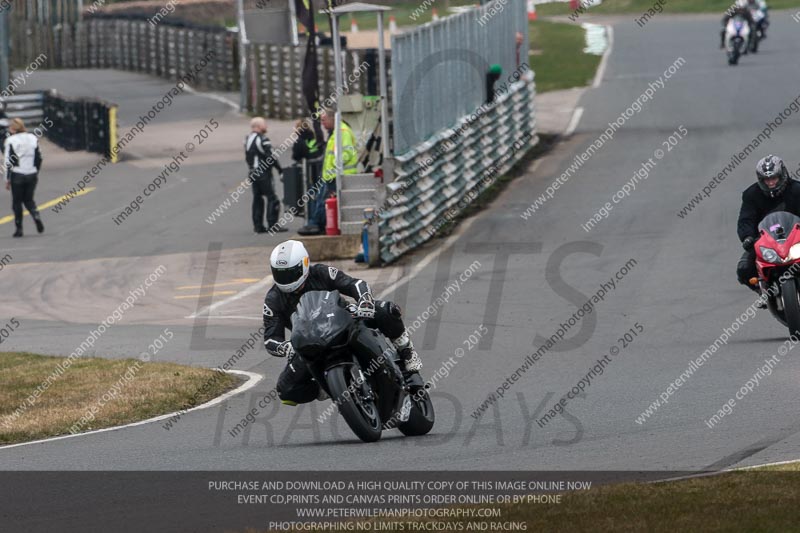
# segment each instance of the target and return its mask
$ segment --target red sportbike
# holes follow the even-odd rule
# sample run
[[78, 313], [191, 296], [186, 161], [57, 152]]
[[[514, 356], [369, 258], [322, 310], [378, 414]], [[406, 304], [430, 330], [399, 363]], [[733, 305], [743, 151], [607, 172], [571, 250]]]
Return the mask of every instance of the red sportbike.
[[760, 235], [755, 244], [756, 260], [758, 275], [758, 282], [762, 295], [767, 296], [767, 306], [773, 316], [789, 329], [790, 335], [800, 336], [800, 217], [784, 211], [768, 214], [758, 226]]

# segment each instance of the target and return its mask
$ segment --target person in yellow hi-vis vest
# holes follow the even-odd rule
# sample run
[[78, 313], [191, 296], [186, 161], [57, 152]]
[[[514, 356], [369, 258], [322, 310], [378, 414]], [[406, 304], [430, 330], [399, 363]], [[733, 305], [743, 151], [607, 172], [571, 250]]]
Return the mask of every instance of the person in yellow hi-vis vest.
[[[321, 186], [309, 224], [298, 231], [300, 235], [325, 234], [326, 223], [325, 200], [335, 194], [337, 189], [336, 178], [336, 161], [335, 148], [336, 136], [334, 131], [335, 125], [335, 109], [325, 108], [321, 116], [321, 122], [323, 126], [329, 133], [323, 165]], [[342, 121], [341, 126], [343, 175], [350, 175], [358, 173], [358, 154], [356, 138], [352, 130], [348, 124]]]

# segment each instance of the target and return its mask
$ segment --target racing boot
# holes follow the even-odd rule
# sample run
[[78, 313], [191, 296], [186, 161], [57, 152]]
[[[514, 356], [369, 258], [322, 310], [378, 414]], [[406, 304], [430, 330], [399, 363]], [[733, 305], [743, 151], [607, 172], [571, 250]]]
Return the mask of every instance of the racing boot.
[[403, 362], [403, 369], [404, 373], [418, 373], [422, 366], [422, 362], [409, 337], [407, 332], [404, 332], [399, 338], [391, 340], [397, 349], [400, 356]]
[[35, 215], [32, 215], [34, 219], [38, 234], [39, 233], [43, 233], [45, 228], [40, 216], [37, 212]]
[[761, 297], [756, 303], [756, 307], [759, 309], [768, 309], [766, 298], [762, 296], [758, 284], [758, 279], [754, 277], [750, 279], [748, 287]]

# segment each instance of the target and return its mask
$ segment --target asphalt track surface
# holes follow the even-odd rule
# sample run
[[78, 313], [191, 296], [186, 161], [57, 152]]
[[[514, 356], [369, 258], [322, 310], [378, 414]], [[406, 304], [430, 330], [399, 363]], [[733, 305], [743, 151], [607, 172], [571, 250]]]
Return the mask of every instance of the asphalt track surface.
[[[718, 18], [658, 16], [641, 29], [630, 21], [615, 21], [615, 44], [601, 86], [587, 91], [580, 104], [586, 109], [575, 135], [546, 157], [460, 232], [454, 243], [391, 294], [412, 319], [476, 260], [481, 266], [435, 317], [414, 334], [429, 378], [482, 323], [489, 331], [475, 349], [467, 350], [434, 391], [438, 422], [429, 437], [410, 439], [388, 431], [378, 444], [360, 444], [339, 419], [319, 423], [314, 419], [328, 404], [266, 408], [249, 430], [233, 438], [228, 433], [273, 385], [282, 362], [251, 350], [237, 367], [267, 375], [256, 390], [230, 399], [221, 407], [189, 413], [168, 431], [157, 423], [111, 432], [0, 450], [0, 468], [10, 470], [548, 470], [661, 471], [715, 469], [796, 458], [800, 453], [800, 424], [796, 412], [800, 366], [793, 351], [712, 430], [703, 423], [743, 386], [788, 336], [786, 330], [763, 311], [750, 320], [643, 425], [634, 420], [754, 301], [750, 292], [737, 285], [734, 272], [740, 249], [734, 232], [741, 190], [751, 183], [756, 159], [770, 152], [781, 154], [796, 169], [797, 115], [788, 120], [695, 210], [681, 220], [678, 210], [800, 93], [797, 29], [791, 18], [774, 12], [770, 37], [757, 57], [745, 56], [737, 68], [727, 67], [723, 52], [717, 49]], [[181, 273], [200, 271], [209, 242], [222, 241], [227, 248], [264, 246], [248, 230], [246, 204], [209, 231], [201, 219], [230, 179], [233, 162], [198, 164], [181, 170], [187, 182], [218, 187], [215, 195], [182, 185], [154, 199], [150, 214], [116, 229], [106, 220], [87, 222], [120, 205], [148, 179], [130, 161], [116, 168], [110, 180], [60, 214], [45, 217], [53, 231], [16, 242], [0, 236], [0, 246], [14, 248], [16, 267], [0, 273], [0, 291], [12, 299], [1, 314], [14, 317], [15, 305], [23, 306], [22, 326], [3, 347], [66, 355], [96, 323], [75, 311], [65, 319], [57, 304], [85, 298], [100, 298], [105, 306], [87, 306], [86, 316], [103, 316], [115, 307], [112, 303], [167, 253], [194, 254]], [[179, 313], [152, 302], [157, 322], [144, 317], [114, 327], [97, 346], [98, 355], [120, 357], [136, 353], [170, 321], [177, 336], [158, 358], [206, 367], [223, 363], [258, 325], [261, 293], [238, 302], [237, 314], [256, 319], [211, 320], [205, 331]], [[477, 421], [469, 415], [541, 344], [534, 336], [548, 337], [631, 258], [637, 263], [606, 297]], [[527, 221], [520, 215], [612, 122], [680, 57], [686, 61], [645, 106]], [[561, 415], [541, 428], [533, 420], [571, 389], [635, 322], [645, 329]], [[588, 234], [582, 227], [658, 148], [681, 126], [689, 132], [657, 165], [643, 182]], [[73, 174], [54, 170], [54, 182], [41, 186], [40, 200], [59, 195]], [[48, 273], [21, 284], [8, 277], [46, 261]], [[394, 276], [407, 273], [436, 247], [427, 247], [394, 269]], [[264, 264], [247, 263], [229, 275], [262, 278]], [[87, 261], [102, 264], [88, 280], [75, 274]], [[61, 267], [72, 269], [75, 280], [58, 282]], [[374, 281], [379, 293], [389, 279]]]

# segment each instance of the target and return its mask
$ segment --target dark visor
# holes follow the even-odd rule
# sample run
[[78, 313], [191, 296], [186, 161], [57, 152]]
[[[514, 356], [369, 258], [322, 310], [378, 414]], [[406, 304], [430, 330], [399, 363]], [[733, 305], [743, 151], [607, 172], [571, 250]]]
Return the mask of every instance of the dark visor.
[[302, 263], [293, 267], [285, 268], [278, 268], [274, 267], [272, 268], [273, 278], [276, 283], [283, 285], [290, 284], [300, 279], [303, 273], [303, 266]]

